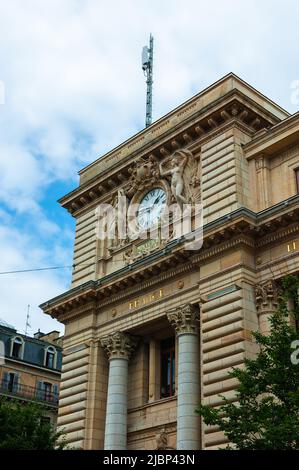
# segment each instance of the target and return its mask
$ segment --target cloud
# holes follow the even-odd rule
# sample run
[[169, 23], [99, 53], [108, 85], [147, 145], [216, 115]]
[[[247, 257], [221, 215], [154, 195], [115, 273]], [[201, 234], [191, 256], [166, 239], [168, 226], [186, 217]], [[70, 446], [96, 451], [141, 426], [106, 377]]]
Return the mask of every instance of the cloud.
[[[1, 3], [0, 22], [0, 95], [5, 90], [5, 103], [0, 105], [0, 270], [18, 267], [65, 264], [71, 264], [71, 251], [73, 224], [70, 217], [57, 207], [56, 199], [78, 184], [77, 170], [143, 128], [145, 113], [145, 80], [142, 74], [140, 60], [142, 46], [146, 43], [150, 32], [154, 34], [154, 120], [232, 70], [293, 113], [297, 107], [291, 101], [291, 82], [299, 78], [297, 66], [297, 24], [299, 13], [299, 3], [295, 0], [278, 1], [202, 0], [125, 1], [89, 0], [13, 0]], [[38, 312], [37, 304], [67, 289], [70, 274], [50, 273], [3, 277], [0, 287], [0, 308], [4, 317], [12, 312], [24, 312], [28, 302], [35, 306], [37, 328], [50, 327], [50, 320]], [[12, 320], [21, 328], [23, 323], [15, 313]]]
[[[28, 304], [30, 305], [32, 333], [40, 328], [49, 330], [57, 328], [61, 331], [61, 324], [47, 317], [42, 317], [38, 307], [42, 300], [46, 300], [58, 294], [69, 286], [70, 269], [58, 271], [42, 271], [4, 275], [0, 274], [1, 288], [0, 318], [4, 319], [17, 326], [22, 332], [24, 328]], [[18, 270], [46, 267], [49, 265], [49, 252], [43, 246], [40, 238], [36, 236], [34, 232], [30, 234], [19, 228], [11, 228], [0, 225], [0, 248], [1, 272], [5, 271]], [[71, 250], [67, 250], [66, 242], [67, 234], [63, 234], [62, 238], [63, 246], [56, 230], [54, 239], [53, 229], [49, 231], [49, 221], [40, 222], [47, 230], [47, 236], [50, 240], [53, 259], [61, 266], [70, 264]], [[0, 214], [7, 222], [10, 217], [6, 214]]]

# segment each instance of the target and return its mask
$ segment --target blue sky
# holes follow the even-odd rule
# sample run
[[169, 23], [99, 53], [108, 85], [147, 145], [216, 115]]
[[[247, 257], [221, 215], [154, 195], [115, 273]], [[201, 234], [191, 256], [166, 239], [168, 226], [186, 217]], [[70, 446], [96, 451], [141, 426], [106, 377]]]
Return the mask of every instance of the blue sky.
[[[154, 73], [154, 119], [158, 118], [231, 70], [292, 113], [298, 111], [299, 103], [292, 99], [292, 83], [299, 79], [298, 54], [298, 32], [299, 2], [295, 0], [212, 0], [208, 2], [200, 0], [129, 0], [11, 0], [7, 2], [0, 2], [0, 80], [5, 89], [5, 102], [0, 105], [0, 271], [72, 264], [74, 221], [57, 203], [57, 199], [78, 185], [78, 170], [144, 127], [145, 84], [140, 62], [142, 45], [146, 45], [150, 31], [155, 36]], [[68, 289], [70, 281], [70, 269], [0, 276], [0, 317], [24, 331], [27, 305], [31, 305], [31, 333], [37, 330], [63, 329], [62, 325], [42, 314], [38, 307], [40, 303]]]

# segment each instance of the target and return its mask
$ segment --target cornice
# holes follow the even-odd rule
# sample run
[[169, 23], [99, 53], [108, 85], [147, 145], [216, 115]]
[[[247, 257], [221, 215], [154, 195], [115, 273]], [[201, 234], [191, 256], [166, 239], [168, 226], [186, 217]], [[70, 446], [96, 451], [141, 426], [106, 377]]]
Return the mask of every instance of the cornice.
[[192, 262], [188, 262], [178, 267], [171, 269], [161, 275], [155, 276], [151, 279], [146, 280], [132, 287], [125, 290], [126, 291], [116, 293], [112, 295], [107, 299], [100, 300], [98, 303], [98, 307], [104, 307], [120, 301], [122, 301], [137, 295], [157, 286], [161, 285], [162, 286], [164, 282], [170, 280], [175, 279], [185, 272], [190, 272], [198, 267]]
[[[147, 402], [147, 403], [137, 407], [131, 408], [128, 409], [128, 413], [134, 413], [150, 408], [154, 407], [158, 404], [160, 404], [172, 402], [176, 402], [177, 401], [177, 397], [175, 394], [175, 396], [164, 398], [160, 398], [151, 402]], [[151, 426], [145, 429], [150, 429], [151, 431], [156, 428], [160, 429], [161, 425], [160, 424], [152, 428]], [[167, 422], [165, 426], [168, 426], [169, 422], [168, 424]], [[133, 433], [134, 431], [130, 432]], [[175, 421], [172, 422], [175, 423]]]
[[298, 142], [299, 134], [299, 111], [284, 120], [258, 134], [252, 141], [244, 145], [243, 148], [246, 156], [248, 160], [252, 159], [261, 154], [269, 157]]
[[289, 236], [295, 234], [299, 234], [299, 223], [294, 223], [292, 225], [267, 235], [258, 240], [256, 240], [256, 248], [261, 248], [274, 242], [280, 242], [281, 240], [289, 238]]
[[295, 223], [299, 230], [299, 196], [290, 199], [257, 214], [245, 208], [240, 209], [204, 227], [204, 239], [203, 246], [199, 253], [185, 251], [182, 243], [184, 239], [172, 241], [161, 250], [96, 281], [90, 281], [59, 296], [41, 305], [43, 311], [63, 321], [68, 318], [68, 312], [72, 311], [75, 315], [86, 314], [88, 310], [93, 311], [98, 304], [105, 306], [115, 300], [123, 298], [127, 295], [140, 291], [174, 277], [197, 268], [208, 259], [221, 253], [240, 245], [253, 249], [259, 247], [258, 243], [271, 244], [275, 238], [275, 234], [279, 232], [278, 237], [285, 237], [288, 229], [290, 233], [294, 233]]
[[[112, 165], [108, 168], [99, 168], [96, 175], [59, 200], [60, 204], [76, 217], [86, 208], [90, 209], [94, 204], [99, 203], [108, 193], [112, 193], [122, 185], [129, 177], [128, 168], [140, 158], [148, 157], [152, 153], [158, 160], [167, 154], [171, 154], [176, 148], [187, 148], [193, 151], [193, 146], [203, 145], [230, 126], [241, 126], [242, 131], [246, 133], [251, 137], [258, 131], [275, 125], [280, 120], [254, 101], [236, 89], [232, 89], [223, 96], [209, 104], [178, 121], [172, 123], [168, 122], [169, 126], [162, 135], [158, 135], [156, 139], [142, 142], [140, 136], [135, 144], [129, 142], [126, 152]], [[106, 156], [92, 164], [104, 165]], [[181, 115], [185, 114], [181, 110]], [[167, 120], [163, 127], [167, 125]]]
[[185, 115], [191, 110], [197, 107], [202, 108], [204, 103], [212, 103], [216, 101], [218, 96], [234, 91], [243, 92], [241, 93], [256, 104], [263, 102], [263, 110], [279, 121], [289, 116], [289, 113], [271, 100], [263, 94], [233, 73], [229, 73], [180, 105], [156, 121], [150, 126], [142, 130], [118, 146], [84, 168], [79, 173], [80, 175], [95, 165], [100, 159], [107, 160], [113, 156], [118, 152], [126, 145], [133, 146], [138, 141], [143, 140], [144, 136], [151, 133], [155, 133], [171, 123], [177, 120], [180, 116]]
[[[99, 175], [94, 179], [98, 182], [93, 182], [88, 189], [80, 187], [76, 189], [77, 193], [71, 193], [75, 198], [77, 209], [70, 209], [68, 203], [71, 201], [68, 201], [65, 207], [76, 218], [80, 217], [86, 213], [96, 209], [99, 204], [109, 202], [119, 190], [123, 189], [127, 185], [122, 181], [129, 179], [130, 176], [127, 171], [134, 163], [140, 159], [147, 158], [148, 155], [154, 155], [156, 151], [150, 151], [138, 155], [138, 158], [131, 160], [127, 163], [127, 167], [120, 171], [122, 176], [118, 174], [116, 176], [120, 180], [119, 185], [115, 179], [109, 190], [108, 186], [106, 190], [103, 194], [96, 196], [94, 189], [96, 185], [107, 187], [102, 184], [104, 180], [100, 180], [101, 176]], [[211, 140], [231, 129], [237, 129], [251, 137], [254, 135], [254, 131], [245, 123], [237, 119], [232, 118], [213, 129], [208, 133], [195, 140], [183, 148], [190, 150], [194, 155], [200, 153], [201, 147]], [[87, 198], [86, 191], [92, 192], [92, 197]], [[105, 180], [112, 181], [113, 178], [107, 176]], [[165, 149], [165, 145], [161, 145], [161, 149]], [[81, 207], [79, 209], [78, 201], [79, 199]], [[173, 138], [172, 142], [177, 142], [177, 140]], [[71, 206], [73, 203], [72, 199]]]
[[193, 262], [200, 264], [208, 259], [213, 257], [224, 251], [227, 251], [240, 245], [246, 246], [250, 248], [255, 248], [255, 243], [254, 239], [248, 236], [240, 234], [234, 238], [223, 242], [216, 246], [212, 248], [204, 250], [201, 254], [197, 255], [193, 258]]
[[46, 373], [51, 376], [51, 375], [55, 375], [59, 377], [60, 377], [61, 373], [61, 370], [55, 369], [49, 369], [45, 367], [32, 363], [25, 361], [14, 359], [8, 356], [5, 356], [5, 364], [9, 364], [12, 363], [13, 365], [12, 367], [20, 366], [20, 370], [24, 370], [26, 368], [34, 369], [36, 371], [41, 371], [44, 373]]

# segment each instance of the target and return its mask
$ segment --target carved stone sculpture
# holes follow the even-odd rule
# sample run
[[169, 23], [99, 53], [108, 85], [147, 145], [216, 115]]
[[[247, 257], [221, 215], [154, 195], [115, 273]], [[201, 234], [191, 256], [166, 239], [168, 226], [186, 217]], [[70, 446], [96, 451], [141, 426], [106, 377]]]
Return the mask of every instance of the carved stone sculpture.
[[171, 176], [171, 187], [172, 195], [180, 205], [187, 204], [187, 197], [183, 196], [184, 190], [184, 183], [183, 176], [185, 167], [188, 159], [187, 155], [178, 151], [174, 153], [171, 162], [171, 168], [168, 170], [162, 170], [162, 162], [160, 165], [160, 172], [161, 176]]
[[182, 150], [177, 150], [165, 161], [160, 164], [160, 176], [165, 177], [170, 176], [171, 182], [171, 190], [173, 198], [182, 208], [183, 204], [200, 202], [200, 196], [199, 179], [198, 170], [199, 172], [198, 164], [193, 155], [192, 152], [186, 149], [180, 149]]
[[132, 263], [133, 263], [134, 259], [133, 250], [132, 248], [128, 250], [129, 251], [124, 252], [123, 257], [126, 266]]
[[113, 251], [116, 247], [124, 245], [127, 241], [125, 237], [125, 233], [123, 234], [120, 226], [119, 225], [119, 213], [122, 214], [125, 209], [126, 201], [126, 196], [123, 189], [119, 189], [117, 193], [113, 198], [111, 204], [114, 209], [111, 218], [108, 217], [109, 222], [108, 231], [109, 246], [109, 250]]
[[153, 186], [153, 185], [159, 181], [160, 177], [159, 167], [158, 163], [156, 159], [153, 155], [150, 155], [147, 160], [140, 160], [135, 163], [133, 167], [128, 170], [131, 176], [127, 186], [125, 190], [127, 195], [130, 197], [137, 191], [142, 191]]
[[168, 446], [168, 437], [166, 432], [164, 428], [156, 435], [156, 450], [169, 450], [173, 449], [172, 447]]

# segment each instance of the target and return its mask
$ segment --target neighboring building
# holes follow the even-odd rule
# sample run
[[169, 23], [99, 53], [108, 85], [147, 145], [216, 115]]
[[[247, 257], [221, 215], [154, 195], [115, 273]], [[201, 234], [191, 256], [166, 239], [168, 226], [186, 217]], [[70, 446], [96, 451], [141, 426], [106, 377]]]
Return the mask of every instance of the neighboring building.
[[4, 396], [20, 400], [25, 404], [28, 402], [34, 402], [42, 404], [46, 407], [49, 419], [56, 427], [58, 404], [59, 387], [61, 375], [62, 353], [62, 339], [57, 331], [53, 331], [47, 334], [39, 332], [32, 337], [18, 333], [16, 329], [2, 320], [0, 320], [0, 341], [4, 347], [4, 359], [0, 364], [0, 396]]
[[[64, 352], [58, 423], [67, 430], [67, 439], [74, 447], [86, 449], [149, 449], [173, 447], [179, 449], [213, 449], [226, 444], [225, 438], [215, 427], [207, 428], [194, 412], [199, 402], [216, 406], [220, 404], [219, 393], [233, 401], [236, 381], [227, 375], [232, 366], [239, 366], [258, 352], [251, 331], [268, 331], [268, 318], [277, 307], [277, 280], [289, 273], [299, 273], [299, 113], [291, 115], [233, 74], [229, 74], [81, 171], [79, 187], [59, 201], [77, 220], [72, 286], [70, 290], [42, 305], [43, 311], [65, 324]], [[101, 202], [117, 204], [121, 193], [129, 204], [145, 201], [153, 207], [156, 201], [189, 200], [203, 203], [203, 246], [197, 250], [187, 251], [182, 239], [166, 242], [158, 238], [150, 242], [138, 238], [134, 240], [102, 241], [96, 236], [97, 208]], [[142, 204], [145, 212], [149, 206]]]

